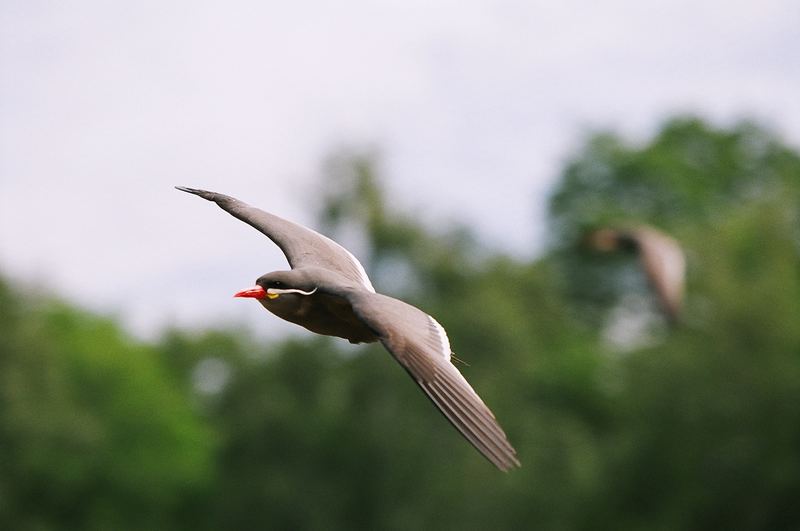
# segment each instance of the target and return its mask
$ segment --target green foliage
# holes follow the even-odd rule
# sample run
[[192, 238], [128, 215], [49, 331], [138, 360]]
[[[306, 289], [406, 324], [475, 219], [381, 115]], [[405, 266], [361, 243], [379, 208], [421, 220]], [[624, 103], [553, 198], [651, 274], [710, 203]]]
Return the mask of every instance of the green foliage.
[[[608, 317], [608, 309], [616, 304], [624, 293], [645, 293], [649, 288], [643, 280], [634, 255], [593, 253], [581, 247], [580, 242], [587, 229], [600, 226], [644, 223], [663, 229], [683, 242], [689, 251], [691, 290], [701, 289], [714, 275], [700, 273], [703, 263], [695, 263], [697, 251], [714, 242], [718, 234], [731, 226], [731, 217], [742, 216], [744, 211], [762, 206], [764, 210], [775, 210], [794, 224], [794, 238], [798, 237], [800, 198], [800, 154], [783, 145], [775, 135], [751, 122], [743, 122], [729, 129], [717, 129], [697, 118], [683, 117], [668, 121], [654, 139], [643, 146], [631, 146], [612, 133], [600, 133], [589, 138], [581, 152], [567, 163], [561, 184], [553, 194], [550, 207], [552, 254], [556, 260], [563, 287], [586, 323], [600, 327]], [[762, 272], [766, 266], [757, 253], [750, 253], [750, 261]]]
[[[653, 141], [643, 148], [629, 147], [612, 135], [601, 135], [568, 167], [563, 184], [554, 196], [552, 209], [556, 235], [562, 239], [554, 255], [562, 273], [561, 285], [586, 323], [601, 334], [612, 308], [621, 304], [621, 291], [633, 284], [624, 280], [639, 269], [589, 255], [577, 245], [582, 228], [612, 222], [642, 222], [662, 226], [679, 237], [689, 257], [689, 295], [682, 325], [647, 348], [634, 349], [614, 363], [615, 386], [612, 429], [603, 443], [609, 447], [604, 463], [610, 496], [606, 497], [601, 515], [617, 529], [793, 529], [800, 523], [800, 514], [792, 500], [800, 487], [800, 459], [796, 451], [800, 436], [800, 407], [794, 398], [800, 390], [800, 284], [798, 280], [798, 221], [800, 217], [800, 158], [768, 133], [748, 123], [729, 130], [717, 130], [696, 119], [670, 121]], [[646, 294], [645, 282], [632, 285]]]
[[797, 196], [800, 185], [796, 170], [800, 164], [800, 155], [783, 145], [774, 135], [752, 123], [743, 122], [730, 129], [717, 129], [696, 118], [687, 117], [669, 120], [653, 140], [641, 148], [629, 146], [615, 134], [603, 133], [592, 136], [580, 154], [567, 164], [562, 184], [552, 197], [551, 210], [556, 241], [576, 237], [585, 227], [623, 220], [648, 222], [673, 232], [689, 224], [695, 227], [710, 227], [720, 222], [720, 216], [737, 207], [754, 201], [774, 199], [785, 194]]
[[117, 529], [166, 528], [172, 525], [186, 499], [200, 492], [210, 470], [211, 433], [196, 418], [185, 395], [174, 390], [153, 349], [132, 343], [112, 321], [89, 315], [57, 301], [45, 300], [33, 303], [0, 282], [0, 402], [0, 454], [0, 527], [7, 529]]
[[[721, 130], [692, 117], [670, 121], [649, 143], [633, 147], [611, 133], [595, 134], [567, 166], [551, 203], [553, 249], [533, 263], [482, 248], [463, 226], [432, 232], [421, 220], [399, 214], [386, 200], [371, 156], [346, 156], [332, 161], [319, 217], [330, 233], [349, 246], [353, 237], [375, 284], [433, 314], [447, 329], [462, 372], [496, 414], [519, 453], [523, 468], [499, 474], [451, 428], [386, 351], [376, 345], [358, 346], [310, 334], [263, 343], [240, 329], [188, 333], [171, 329], [154, 346], [132, 341], [111, 321], [0, 283], [0, 529], [546, 529], [550, 530], [795, 529], [800, 523], [795, 493], [800, 492], [800, 246], [800, 157], [767, 131], [747, 123]], [[689, 292], [685, 317], [674, 330], [664, 327], [653, 312], [647, 339], [622, 346], [606, 340], [610, 324], [626, 326], [618, 311], [628, 303], [627, 293], [651, 297], [633, 256], [594, 256], [579, 245], [583, 229], [614, 221], [653, 223], [679, 238], [689, 257]]]

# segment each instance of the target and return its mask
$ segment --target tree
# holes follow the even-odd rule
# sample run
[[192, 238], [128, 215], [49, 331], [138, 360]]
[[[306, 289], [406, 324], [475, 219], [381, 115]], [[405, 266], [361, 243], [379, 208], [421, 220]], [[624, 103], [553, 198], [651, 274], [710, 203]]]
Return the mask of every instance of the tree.
[[625, 268], [621, 260], [603, 261], [580, 250], [577, 242], [584, 227], [622, 221], [654, 224], [678, 236], [690, 256], [688, 310], [681, 326], [653, 343], [632, 350], [615, 362], [615, 400], [613, 429], [605, 436], [607, 489], [612, 494], [600, 514], [617, 529], [790, 529], [800, 523], [800, 512], [791, 500], [800, 487], [800, 460], [794, 450], [800, 442], [800, 407], [794, 398], [800, 390], [800, 288], [798, 281], [798, 223], [800, 212], [800, 157], [770, 133], [747, 122], [728, 130], [717, 129], [695, 118], [670, 120], [652, 141], [643, 146], [630, 146], [612, 134], [596, 135], [567, 167], [561, 186], [553, 196], [552, 209], [557, 259], [564, 273], [563, 284], [578, 313], [600, 333], [627, 289], [645, 286], [628, 281], [637, 268]]
[[210, 472], [211, 435], [195, 415], [186, 395], [176, 392], [154, 349], [130, 341], [111, 320], [97, 317], [41, 295], [25, 296], [0, 280], [0, 429], [0, 527], [5, 529], [36, 530], [61, 529], [168, 529], [177, 524], [184, 503], [203, 489]]
[[[550, 205], [552, 246], [571, 298], [589, 322], [599, 326], [607, 315], [605, 311], [625, 293], [642, 293], [646, 288], [631, 257], [595, 255], [579, 247], [578, 242], [588, 228], [624, 222], [629, 224], [644, 223], [653, 225], [680, 239], [690, 251], [700, 249], [727, 225], [728, 217], [756, 205], [765, 205], [767, 209], [778, 209], [790, 219], [797, 221], [800, 186], [797, 172], [800, 167], [800, 156], [772, 133], [751, 122], [742, 122], [729, 129], [716, 128], [696, 117], [681, 117], [667, 121], [655, 138], [641, 146], [630, 145], [613, 133], [598, 133], [591, 136], [579, 153], [567, 162], [560, 184], [553, 194]], [[692, 292], [702, 289], [704, 282], [691, 285]], [[699, 277], [690, 276], [690, 283]]]

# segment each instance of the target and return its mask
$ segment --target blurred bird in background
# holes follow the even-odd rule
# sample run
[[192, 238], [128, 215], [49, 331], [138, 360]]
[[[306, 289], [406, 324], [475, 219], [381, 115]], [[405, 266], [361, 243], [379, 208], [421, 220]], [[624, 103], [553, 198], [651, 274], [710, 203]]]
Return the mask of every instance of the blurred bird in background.
[[659, 230], [647, 225], [638, 225], [629, 227], [605, 227], [589, 231], [584, 240], [589, 247], [597, 251], [604, 252], [629, 251], [638, 253], [642, 269], [658, 299], [659, 304], [669, 323], [676, 324], [681, 310], [685, 287], [685, 274], [686, 264], [685, 255], [678, 241], [670, 236]]

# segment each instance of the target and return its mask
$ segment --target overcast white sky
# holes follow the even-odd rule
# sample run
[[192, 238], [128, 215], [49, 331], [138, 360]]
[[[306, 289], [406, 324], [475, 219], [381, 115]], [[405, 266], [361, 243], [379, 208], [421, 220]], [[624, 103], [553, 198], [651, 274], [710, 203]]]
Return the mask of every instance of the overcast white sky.
[[286, 267], [282, 255], [257, 233], [204, 202], [171, 189], [175, 183], [225, 192], [294, 220], [310, 224], [322, 160], [338, 146], [378, 146], [396, 205], [432, 220], [455, 219], [473, 226], [486, 242], [531, 257], [541, 246], [545, 202], [562, 162], [588, 128], [611, 127], [635, 138], [649, 134], [663, 118], [677, 112], [697, 112], [723, 125], [745, 115], [761, 119], [797, 146], [800, 142], [800, 6], [796, 0], [516, 1], [180, 1], [141, 0], [137, 2], [6, 0], [0, 4], [0, 271], [33, 284], [42, 284], [89, 307], [119, 314], [136, 333], [151, 334], [165, 322], [192, 326], [245, 321], [262, 327], [278, 321], [247, 301], [231, 300], [231, 292], [250, 285], [260, 273]]

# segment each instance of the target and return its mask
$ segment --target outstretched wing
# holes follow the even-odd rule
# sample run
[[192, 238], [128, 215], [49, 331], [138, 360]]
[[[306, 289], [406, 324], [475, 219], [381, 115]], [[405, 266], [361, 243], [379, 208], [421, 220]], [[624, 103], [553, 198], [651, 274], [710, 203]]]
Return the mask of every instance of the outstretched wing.
[[638, 243], [640, 257], [645, 271], [668, 317], [673, 321], [677, 319], [682, 303], [685, 280], [685, 256], [679, 244], [676, 240], [657, 230], [646, 227], [639, 227], [633, 231], [634, 236]]
[[292, 268], [311, 266], [332, 270], [361, 285], [371, 292], [375, 291], [362, 265], [350, 252], [334, 241], [310, 229], [254, 207], [227, 195], [203, 190], [183, 187], [175, 187], [179, 190], [193, 194], [216, 203], [219, 207], [258, 230], [272, 240], [283, 252]]
[[382, 295], [354, 291], [347, 294], [355, 314], [377, 335], [387, 350], [396, 358], [435, 405], [472, 445], [499, 469], [505, 471], [520, 465], [516, 453], [492, 413], [450, 360], [451, 352], [448, 338], [442, 326], [430, 316], [415, 307], [393, 298]]

